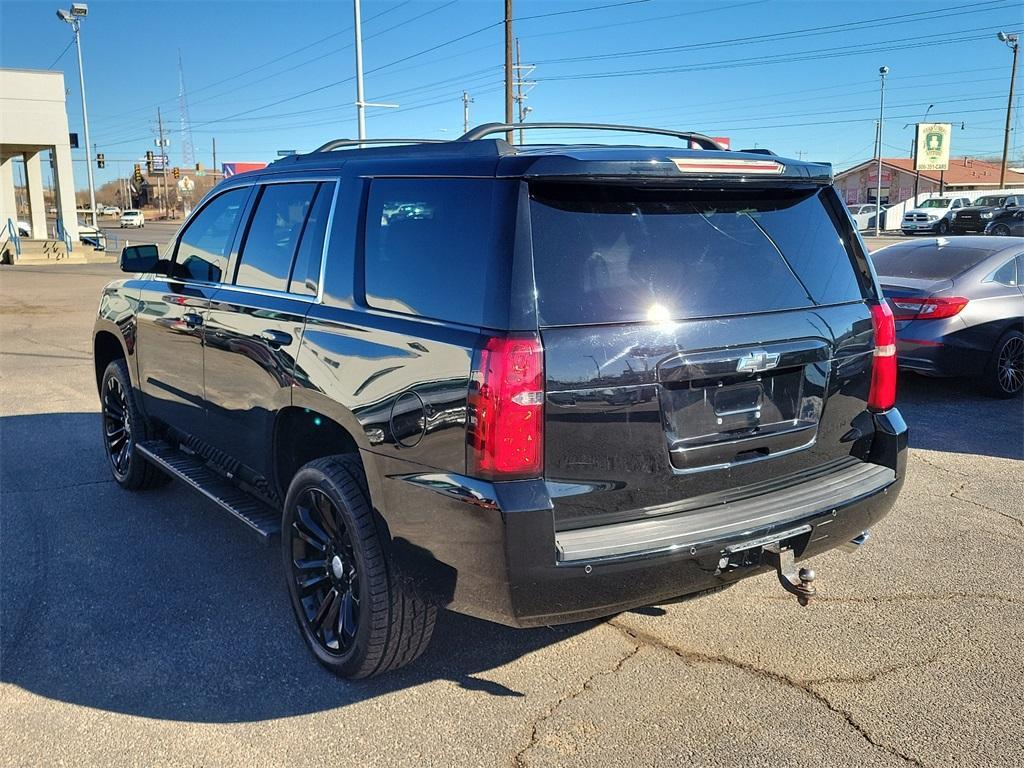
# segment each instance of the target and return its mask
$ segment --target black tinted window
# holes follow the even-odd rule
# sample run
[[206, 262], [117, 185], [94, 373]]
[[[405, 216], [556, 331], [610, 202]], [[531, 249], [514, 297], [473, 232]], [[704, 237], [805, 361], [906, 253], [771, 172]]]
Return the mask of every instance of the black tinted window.
[[235, 281], [238, 285], [269, 290], [286, 291], [293, 258], [317, 185], [312, 183], [266, 185], [262, 190], [243, 245]]
[[321, 184], [316, 192], [300, 241], [289, 285], [289, 291], [295, 293], [315, 295], [317, 288], [327, 224], [333, 200], [334, 184]]
[[215, 282], [221, 281], [230, 253], [236, 229], [250, 190], [246, 187], [228, 191], [211, 200], [188, 225], [182, 234], [177, 249], [174, 271], [175, 277]]
[[953, 277], [973, 267], [989, 256], [991, 252], [985, 250], [951, 245], [939, 245], [932, 242], [924, 244], [895, 245], [875, 252], [871, 257], [879, 277], [904, 277], [926, 279], [945, 279]]
[[507, 325], [511, 244], [510, 229], [514, 214], [514, 184], [476, 179], [386, 179], [372, 181], [368, 202], [365, 238], [365, 294], [369, 306], [470, 325], [501, 328]]
[[541, 321], [550, 325], [691, 318], [795, 308], [862, 299], [854, 265], [841, 240], [837, 224], [815, 191], [767, 190], [744, 192], [647, 190], [591, 185], [537, 184], [531, 187], [534, 264]]

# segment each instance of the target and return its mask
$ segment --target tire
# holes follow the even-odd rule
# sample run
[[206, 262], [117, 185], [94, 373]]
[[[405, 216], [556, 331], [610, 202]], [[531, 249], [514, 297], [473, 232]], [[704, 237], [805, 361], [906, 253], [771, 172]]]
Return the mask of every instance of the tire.
[[998, 398], [1010, 398], [1020, 395], [1024, 388], [1024, 334], [1014, 329], [1003, 335], [995, 346], [981, 378], [981, 388], [986, 394]]
[[136, 445], [151, 438], [151, 428], [137, 403], [125, 360], [120, 358], [111, 362], [105, 370], [101, 382], [100, 396], [102, 413], [101, 426], [105, 451], [114, 478], [121, 487], [130, 490], [141, 490], [158, 487], [171, 479], [137, 452]]
[[944, 235], [949, 234], [950, 230], [950, 225], [948, 221], [942, 219], [937, 226], [936, 230], [939, 235]]
[[994, 226], [989, 234], [993, 236], [1010, 236], [1011, 232], [1009, 226], [1003, 224], [999, 224]]
[[289, 596], [300, 633], [317, 660], [332, 672], [347, 679], [365, 678], [399, 668], [415, 660], [427, 647], [435, 625], [437, 608], [415, 596], [397, 576], [390, 554], [390, 541], [383, 525], [377, 523], [359, 456], [348, 454], [315, 460], [302, 467], [289, 485], [282, 520], [282, 555]]

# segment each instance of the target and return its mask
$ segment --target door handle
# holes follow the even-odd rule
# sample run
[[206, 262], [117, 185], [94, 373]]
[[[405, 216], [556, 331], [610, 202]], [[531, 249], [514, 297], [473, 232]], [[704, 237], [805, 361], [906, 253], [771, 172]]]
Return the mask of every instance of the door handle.
[[290, 345], [292, 342], [292, 336], [285, 332], [274, 329], [265, 329], [260, 333], [260, 337], [263, 341], [267, 342], [270, 347], [276, 349], [281, 347]]
[[202, 316], [196, 313], [190, 312], [182, 316], [187, 328], [194, 329], [203, 325], [203, 320]]

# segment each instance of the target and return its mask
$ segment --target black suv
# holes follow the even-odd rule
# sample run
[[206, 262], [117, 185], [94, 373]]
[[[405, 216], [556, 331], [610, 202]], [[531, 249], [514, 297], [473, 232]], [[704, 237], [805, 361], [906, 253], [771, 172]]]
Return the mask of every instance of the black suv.
[[1015, 209], [1024, 205], [1024, 195], [1011, 195], [1002, 194], [979, 197], [969, 206], [957, 212], [951, 223], [951, 229], [954, 234], [984, 233], [988, 224], [995, 218], [1005, 211]]
[[895, 405], [894, 322], [827, 166], [723, 149], [701, 134], [635, 129], [684, 141], [683, 147], [507, 144], [510, 126], [491, 124], [450, 142], [357, 147], [345, 140], [224, 181], [201, 202], [163, 255], [153, 245], [124, 249], [121, 269], [134, 275], [105, 287], [95, 327], [95, 367], [102, 407], [103, 438], [115, 480], [127, 489], [145, 489], [175, 475], [242, 520], [265, 540], [280, 533], [285, 578], [300, 631], [317, 659], [342, 676], [359, 677], [394, 669], [418, 657], [429, 641], [439, 606], [516, 627], [576, 621], [715, 589], [770, 568], [803, 605], [814, 595], [814, 573], [793, 563], [844, 544], [854, 548], [893, 504], [904, 478], [907, 429]]

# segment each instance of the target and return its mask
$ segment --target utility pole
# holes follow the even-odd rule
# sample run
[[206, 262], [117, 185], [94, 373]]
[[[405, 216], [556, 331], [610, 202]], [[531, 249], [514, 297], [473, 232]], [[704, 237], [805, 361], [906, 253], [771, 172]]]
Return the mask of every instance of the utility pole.
[[880, 109], [878, 125], [877, 158], [876, 206], [875, 227], [875, 237], [879, 236], [881, 227], [881, 220], [882, 212], [880, 199], [882, 178], [882, 164], [883, 128], [884, 102], [884, 90], [885, 78], [889, 70], [887, 66], [883, 66], [879, 68], [880, 80]]
[[[515, 101], [518, 108], [518, 120], [520, 124], [524, 123], [527, 115], [533, 109], [524, 105], [529, 91], [524, 91], [524, 87], [531, 88], [536, 84], [523, 78], [535, 69], [535, 65], [522, 65], [521, 60], [520, 41], [516, 37], [515, 44], [515, 63], [514, 67], [515, 77], [514, 83], [516, 90]], [[519, 130], [519, 142], [521, 146], [524, 142], [523, 129]]]
[[463, 107], [463, 111], [464, 133], [468, 133], [469, 129], [469, 104], [474, 102], [473, 98], [469, 96], [468, 92], [463, 91], [462, 97]]
[[[505, 123], [510, 125], [513, 121], [513, 80], [514, 74], [512, 52], [513, 37], [512, 18], [512, 0], [505, 0], [505, 17], [504, 21], [505, 39]], [[514, 142], [513, 131], [508, 131], [505, 138], [510, 145]]]
[[218, 172], [217, 159], [216, 140], [214, 136], [212, 139], [212, 163], [213, 181], [215, 185], [217, 182], [217, 174]]
[[160, 108], [158, 106], [158, 122], [159, 144], [161, 172], [161, 211], [167, 219], [167, 213], [168, 205], [167, 205], [166, 162], [163, 126]]
[[356, 101], [358, 124], [358, 137], [361, 141], [366, 138], [365, 127], [365, 110], [363, 76], [361, 22], [361, 15], [360, 0], [354, 0], [353, 4], [354, 10], [356, 73]]
[[1010, 136], [1012, 128], [1012, 119], [1016, 72], [1019, 47], [1019, 35], [999, 32], [997, 38], [1011, 48], [1013, 54], [1012, 59], [1012, 66], [1005, 126], [1004, 143], [1001, 166], [1000, 181], [1000, 189], [1004, 188], [1006, 176], [1010, 143]]

